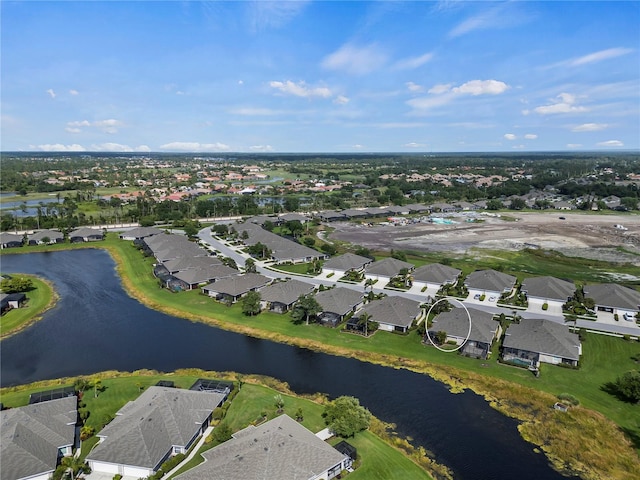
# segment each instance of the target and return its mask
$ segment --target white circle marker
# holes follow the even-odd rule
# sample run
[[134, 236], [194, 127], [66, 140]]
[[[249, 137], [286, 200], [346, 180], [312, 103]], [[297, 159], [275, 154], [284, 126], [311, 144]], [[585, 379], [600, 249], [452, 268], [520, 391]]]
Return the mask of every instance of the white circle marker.
[[448, 296], [440, 299], [433, 303], [429, 309], [425, 322], [428, 322], [429, 316], [434, 306], [438, 303], [442, 301], [452, 300], [456, 302], [462, 306], [467, 314], [469, 325], [468, 332], [464, 341], [454, 349], [444, 349], [435, 344], [435, 343], [430, 336], [429, 331], [428, 324], [426, 329], [425, 329], [427, 337], [432, 345], [439, 350], [446, 353], [455, 352], [464, 346], [469, 339], [472, 327], [472, 322], [470, 314], [468, 310], [464, 304], [459, 300], [453, 297], [448, 297]]

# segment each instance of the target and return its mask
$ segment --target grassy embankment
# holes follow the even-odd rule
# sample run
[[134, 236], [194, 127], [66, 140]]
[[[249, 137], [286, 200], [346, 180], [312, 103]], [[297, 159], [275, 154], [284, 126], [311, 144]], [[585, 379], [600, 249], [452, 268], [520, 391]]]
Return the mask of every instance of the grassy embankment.
[[[271, 378], [259, 376], [242, 376], [243, 385], [231, 404], [224, 420], [234, 433], [262, 417], [264, 411], [268, 420], [278, 416], [274, 402], [274, 395], [281, 394], [284, 401], [284, 412], [294, 418], [296, 410], [301, 409], [303, 414], [302, 424], [314, 433], [326, 427], [322, 417], [323, 404], [326, 400], [322, 394], [302, 396], [293, 394], [287, 385]], [[407, 451], [402, 439], [389, 435], [385, 425], [375, 418], [371, 430], [359, 433], [348, 441], [356, 447], [360, 458], [359, 467], [348, 477], [354, 480], [362, 479], [383, 480], [429, 480], [433, 478], [424, 470], [434, 468], [442, 472], [443, 468], [434, 464], [420, 451]], [[237, 375], [230, 373], [209, 372], [194, 370], [184, 370], [168, 374], [146, 371], [129, 373], [105, 372], [95, 376], [101, 378], [103, 388], [96, 397], [92, 389], [85, 391], [83, 398], [90, 412], [87, 423], [98, 430], [115, 416], [116, 412], [127, 402], [134, 399], [147, 387], [155, 384], [161, 379], [173, 381], [177, 387], [188, 388], [200, 377], [237, 380]], [[57, 381], [39, 382], [31, 385], [2, 389], [2, 402], [12, 407], [28, 404], [29, 394], [55, 386], [72, 384], [74, 379], [62, 379]], [[86, 456], [96, 443], [97, 437], [93, 437], [82, 444], [82, 459]], [[180, 472], [180, 474], [205, 460], [198, 453]], [[200, 454], [216, 445], [213, 441], [202, 446]], [[340, 439], [332, 439], [334, 445]]]
[[[176, 316], [207, 323], [245, 334], [399, 368], [403, 367], [429, 375], [450, 385], [455, 389], [469, 388], [484, 396], [503, 412], [520, 420], [522, 435], [545, 451], [559, 468], [567, 467], [582, 474], [583, 478], [633, 478], [633, 473], [640, 468], [640, 462], [629, 438], [640, 448], [640, 423], [637, 406], [622, 402], [601, 390], [602, 384], [611, 381], [623, 372], [637, 367], [629, 357], [640, 351], [640, 344], [591, 334], [584, 346], [585, 353], [580, 371], [543, 365], [540, 378], [535, 378], [527, 371], [498, 364], [495, 360], [482, 362], [424, 347], [415, 332], [405, 337], [380, 331], [368, 339], [315, 325], [295, 327], [287, 316], [263, 313], [255, 317], [242, 317], [239, 305], [228, 308], [194, 292], [174, 294], [159, 288], [151, 273], [151, 259], [145, 259], [130, 243], [117, 241], [111, 234], [110, 239], [99, 244], [111, 251], [118, 265], [118, 270], [127, 291], [147, 305]], [[563, 270], [600, 275], [605, 266], [589, 269], [584, 263], [569, 261], [560, 266], [557, 258], [549, 259], [535, 256], [528, 261], [537, 268], [537, 274], [549, 274], [554, 266]], [[585, 408], [576, 408], [564, 416], [550, 408], [556, 395], [565, 392], [575, 395]], [[511, 262], [502, 262], [504, 271], [516, 271]], [[527, 253], [523, 252], [513, 256], [519, 263]], [[584, 439], [589, 439], [591, 449], [584, 449]], [[589, 455], [594, 449], [602, 455]], [[618, 423], [618, 428], [606, 418]], [[601, 415], [587, 409], [597, 410]]]
[[5, 338], [18, 332], [28, 327], [35, 322], [42, 318], [43, 313], [54, 306], [58, 298], [52, 285], [47, 281], [36, 276], [31, 275], [21, 274], [20, 277], [27, 277], [31, 279], [33, 283], [33, 290], [26, 292], [27, 299], [26, 306], [11, 310], [1, 317], [0, 322], [0, 338]]

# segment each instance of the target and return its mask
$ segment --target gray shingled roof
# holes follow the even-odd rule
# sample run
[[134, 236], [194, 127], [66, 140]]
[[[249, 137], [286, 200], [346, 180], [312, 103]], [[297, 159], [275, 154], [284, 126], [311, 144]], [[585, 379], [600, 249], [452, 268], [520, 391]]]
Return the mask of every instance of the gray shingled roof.
[[363, 300], [363, 292], [359, 292], [355, 290], [343, 287], [337, 287], [332, 289], [319, 292], [315, 295], [315, 299], [321, 306], [323, 312], [328, 312], [343, 315], [347, 314], [350, 311]]
[[504, 347], [557, 356], [563, 358], [575, 360], [579, 360], [579, 339], [577, 334], [569, 332], [568, 328], [564, 325], [547, 320], [541, 319], [523, 319], [519, 324], [513, 323], [508, 327], [503, 344]]
[[407, 328], [410, 327], [413, 321], [421, 312], [420, 302], [398, 296], [388, 296], [379, 300], [373, 301], [362, 308], [361, 312], [365, 312], [371, 315], [370, 320], [380, 323]]
[[156, 235], [163, 233], [163, 231], [155, 227], [137, 227], [130, 230], [121, 233], [119, 238], [125, 237], [144, 238]]
[[476, 271], [468, 275], [464, 283], [471, 289], [491, 291], [502, 292], [513, 287], [517, 277], [490, 269]]
[[77, 397], [73, 396], [1, 411], [0, 416], [0, 480], [13, 480], [53, 471], [56, 467], [59, 447], [73, 445], [75, 437], [75, 424], [77, 420]]
[[640, 292], [633, 289], [615, 284], [595, 284], [593, 285], [585, 285], [583, 289], [585, 297], [592, 298], [597, 305], [621, 308], [625, 309], [636, 310], [640, 309]]
[[330, 258], [330, 259], [324, 262], [323, 268], [347, 271], [354, 269], [359, 269], [373, 261], [369, 258], [351, 253], [345, 253], [345, 254]]
[[5, 244], [13, 242], [23, 242], [23, 237], [22, 235], [18, 235], [7, 232], [0, 232], [0, 244]]
[[264, 229], [258, 225], [250, 223], [243, 223], [245, 224], [233, 225], [236, 231], [240, 233], [246, 230], [249, 238], [243, 241], [247, 245], [252, 245], [261, 243], [268, 247], [272, 252], [272, 257], [277, 261], [297, 260], [309, 257], [314, 258], [324, 257], [324, 254], [293, 241], [275, 234]]
[[455, 308], [450, 311], [441, 313], [433, 319], [433, 326], [429, 330], [434, 332], [441, 331], [445, 331], [448, 335], [462, 338], [466, 338], [469, 331], [469, 316], [471, 317], [471, 331], [469, 336], [469, 340], [487, 343], [491, 343], [499, 327], [499, 322], [493, 320], [493, 314], [491, 313], [472, 308], [467, 308], [469, 314], [468, 316], [464, 308]]
[[57, 239], [61, 239], [65, 236], [61, 232], [54, 230], [42, 230], [29, 235], [28, 238], [29, 240], [33, 240], [37, 242], [42, 241], [43, 238], [48, 237], [50, 241], [54, 241]]
[[419, 281], [437, 284], [442, 284], [446, 282], [454, 281], [460, 275], [461, 270], [437, 263], [424, 265], [416, 269], [412, 274], [414, 281]]
[[262, 480], [267, 479], [290, 480], [305, 480], [313, 478], [345, 460], [346, 456], [342, 454], [301, 425], [286, 415], [282, 415], [257, 427], [251, 426], [235, 434], [232, 439], [204, 453], [206, 461], [181, 475], [177, 476], [175, 480]]
[[413, 264], [393, 258], [385, 258], [385, 259], [374, 262], [366, 266], [365, 273], [369, 275], [380, 275], [389, 277], [393, 277], [398, 275], [401, 269], [406, 268], [410, 270], [414, 268]]
[[236, 275], [240, 275], [239, 271], [222, 264], [217, 265], [203, 266], [199, 268], [192, 268], [183, 270], [173, 274], [173, 276], [191, 285], [196, 284], [213, 281], [220, 281], [217, 279], [227, 278]]
[[246, 293], [250, 291], [267, 285], [271, 280], [270, 278], [256, 273], [246, 273], [248, 274], [236, 275], [221, 279], [202, 288], [205, 290], [209, 290], [221, 294], [229, 295], [235, 297]]
[[369, 216], [368, 212], [366, 210], [354, 209], [345, 209], [339, 212], [349, 218], [363, 218]]
[[309, 217], [306, 216], [298, 213], [286, 213], [279, 216], [278, 220], [282, 222], [293, 221], [297, 220], [303, 223], [309, 220]]
[[530, 297], [534, 297], [555, 300], [559, 300], [565, 302], [574, 295], [576, 288], [574, 283], [549, 276], [543, 276], [541, 277], [532, 277], [524, 279], [521, 287], [521, 291], [526, 293]]
[[198, 256], [196, 257], [182, 257], [165, 261], [163, 265], [172, 273], [194, 268], [201, 268], [209, 266], [222, 264], [220, 259], [210, 256]]
[[86, 238], [87, 237], [98, 236], [103, 237], [104, 235], [102, 230], [98, 229], [94, 229], [87, 227], [81, 227], [70, 232], [69, 235], [70, 238], [75, 237], [82, 237]]
[[185, 446], [196, 435], [202, 424], [212, 412], [224, 399], [223, 394], [164, 387], [151, 386], [134, 401], [127, 404], [118, 412], [115, 419], [99, 432], [98, 437], [107, 437], [93, 449], [86, 459], [90, 460], [135, 466], [153, 469], [174, 446]]
[[261, 300], [268, 302], [276, 302], [288, 305], [295, 303], [300, 296], [310, 293], [314, 288], [312, 284], [293, 279], [282, 282], [277, 282], [260, 289]]

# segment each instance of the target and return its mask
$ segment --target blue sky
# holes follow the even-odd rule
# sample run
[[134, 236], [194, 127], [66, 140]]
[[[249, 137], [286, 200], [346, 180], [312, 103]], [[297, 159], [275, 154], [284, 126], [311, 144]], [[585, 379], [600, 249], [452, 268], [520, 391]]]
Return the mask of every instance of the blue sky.
[[14, 2], [1, 1], [1, 149], [58, 151], [251, 152], [409, 152], [638, 150], [640, 143], [640, 2], [518, 2], [284, 1], [204, 1]]

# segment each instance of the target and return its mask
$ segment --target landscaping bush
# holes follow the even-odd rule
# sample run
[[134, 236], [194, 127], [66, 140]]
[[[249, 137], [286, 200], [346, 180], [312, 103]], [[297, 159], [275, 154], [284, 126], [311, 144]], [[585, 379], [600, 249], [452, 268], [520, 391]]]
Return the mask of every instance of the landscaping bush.
[[223, 418], [224, 414], [224, 412], [222, 408], [218, 407], [214, 409], [212, 413], [212, 419], [215, 420], [220, 420]]
[[568, 393], [562, 393], [557, 396], [557, 398], [565, 403], [566, 403], [570, 404], [574, 406], [578, 406], [580, 403], [578, 399], [573, 395]]
[[545, 302], [542, 306], [542, 310], [544, 311], [548, 310], [549, 305], [547, 305], [549, 304]]

